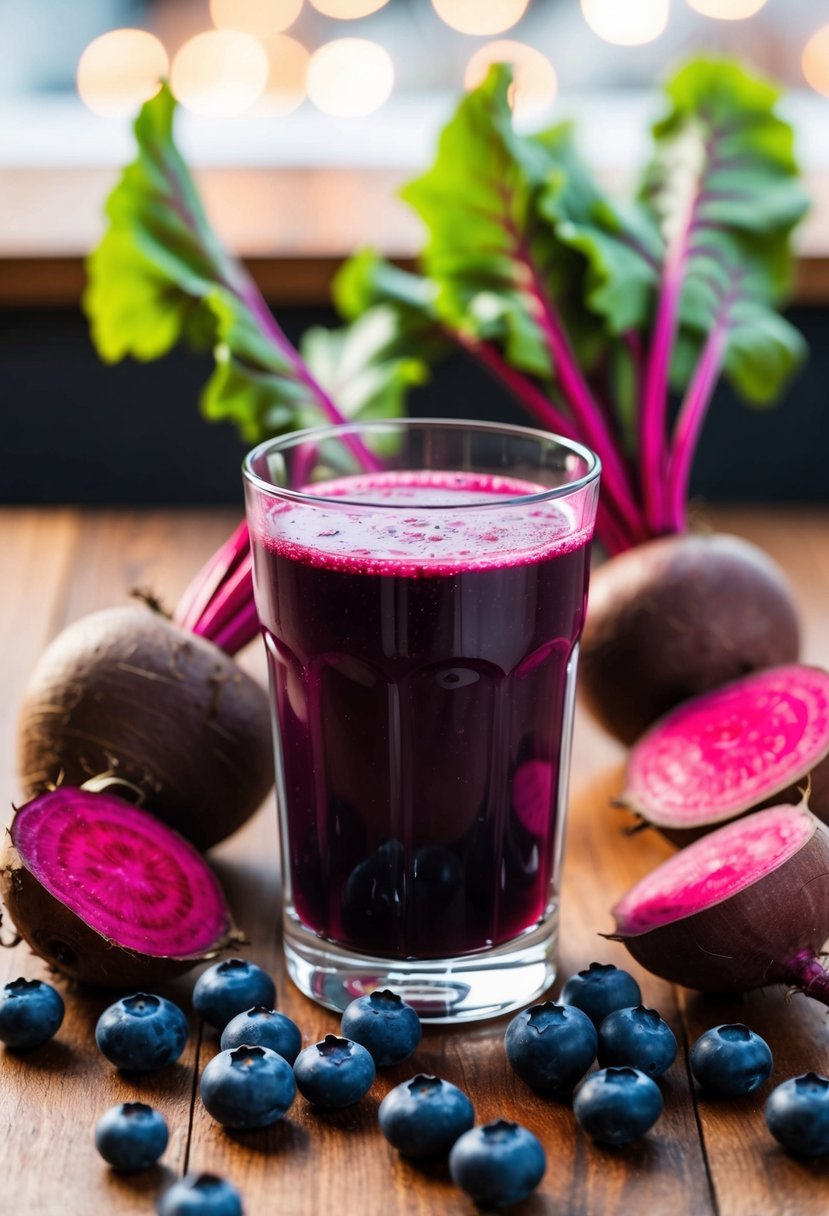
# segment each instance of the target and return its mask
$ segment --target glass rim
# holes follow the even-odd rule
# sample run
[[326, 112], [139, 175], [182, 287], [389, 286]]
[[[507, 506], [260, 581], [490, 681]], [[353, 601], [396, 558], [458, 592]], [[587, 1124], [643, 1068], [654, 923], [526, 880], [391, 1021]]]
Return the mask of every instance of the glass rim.
[[[479, 432], [534, 439], [554, 444], [581, 458], [587, 466], [587, 470], [581, 477], [557, 487], [550, 487], [531, 494], [506, 494], [498, 496], [498, 506], [543, 502], [572, 496], [596, 481], [601, 473], [601, 461], [598, 455], [585, 445], [556, 433], [526, 426], [470, 419], [424, 418], [403, 417], [316, 425], [289, 432], [261, 442], [246, 454], [242, 463], [243, 476], [252, 487], [270, 497], [310, 504], [339, 505], [360, 508], [400, 510], [401, 503], [311, 494], [274, 485], [254, 471], [253, 463], [266, 453], [277, 452], [313, 440], [369, 431], [416, 429], [439, 427], [447, 431], [474, 430]], [[439, 503], [420, 504], [417, 510], [446, 510], [451, 504], [454, 510], [492, 509], [492, 501], [459, 504]]]

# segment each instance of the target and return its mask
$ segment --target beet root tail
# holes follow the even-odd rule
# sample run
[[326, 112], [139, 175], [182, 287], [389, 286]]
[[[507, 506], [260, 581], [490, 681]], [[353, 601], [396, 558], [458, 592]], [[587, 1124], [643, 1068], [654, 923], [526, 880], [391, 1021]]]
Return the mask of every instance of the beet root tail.
[[806, 995], [824, 1004], [829, 1005], [829, 974], [811, 950], [803, 950], [786, 963], [783, 969], [783, 979]]

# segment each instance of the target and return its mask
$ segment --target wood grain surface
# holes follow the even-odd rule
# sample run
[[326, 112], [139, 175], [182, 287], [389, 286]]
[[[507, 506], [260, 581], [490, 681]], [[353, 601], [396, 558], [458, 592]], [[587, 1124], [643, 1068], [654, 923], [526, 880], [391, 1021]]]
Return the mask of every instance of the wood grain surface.
[[[518, 1119], [543, 1139], [549, 1168], [539, 1191], [516, 1210], [524, 1216], [757, 1216], [824, 1213], [829, 1205], [829, 1163], [802, 1164], [784, 1155], [765, 1130], [761, 1107], [773, 1083], [809, 1069], [829, 1073], [829, 1030], [825, 1008], [775, 987], [734, 1002], [685, 992], [646, 975], [628, 961], [624, 949], [597, 936], [612, 927], [608, 909], [617, 896], [669, 852], [653, 832], [627, 837], [609, 799], [619, 790], [624, 753], [580, 713], [577, 726], [563, 902], [560, 972], [562, 977], [596, 959], [629, 965], [641, 981], [645, 1002], [659, 1009], [672, 1025], [680, 1043], [679, 1059], [663, 1082], [666, 1112], [642, 1142], [623, 1150], [598, 1149], [579, 1131], [567, 1104], [535, 1096], [505, 1065], [502, 1042], [506, 1018], [462, 1030], [430, 1028], [413, 1060], [380, 1074], [367, 1099], [345, 1111], [321, 1115], [299, 1098], [284, 1121], [260, 1133], [226, 1133], [205, 1114], [197, 1094], [198, 1075], [217, 1048], [216, 1033], [193, 1022], [189, 1045], [179, 1064], [156, 1074], [120, 1075], [101, 1058], [94, 1045], [94, 1024], [112, 996], [58, 981], [68, 1006], [66, 1020], [53, 1044], [24, 1055], [0, 1050], [0, 1211], [23, 1216], [137, 1216], [151, 1212], [164, 1186], [187, 1169], [212, 1169], [230, 1178], [243, 1192], [246, 1216], [314, 1216], [326, 1212], [357, 1216], [472, 1216], [476, 1208], [452, 1185], [444, 1166], [415, 1166], [396, 1156], [377, 1130], [376, 1109], [387, 1090], [417, 1070], [438, 1073], [470, 1092], [480, 1121], [501, 1115]], [[234, 520], [224, 512], [82, 512], [67, 509], [55, 511], [14, 510], [0, 514], [0, 784], [8, 807], [17, 795], [13, 761], [15, 708], [27, 673], [49, 638], [82, 613], [123, 601], [130, 587], [150, 587], [171, 604], [199, 563], [225, 535]], [[279, 948], [275, 815], [270, 804], [212, 857], [239, 921], [252, 940], [251, 955], [277, 976], [280, 1006], [298, 1022], [306, 1044], [337, 1028], [337, 1018], [299, 995], [286, 978]], [[829, 665], [829, 513], [794, 510], [716, 511], [714, 523], [760, 542], [795, 579], [803, 610], [805, 659]], [[687, 1071], [687, 1048], [705, 1028], [725, 1020], [744, 1020], [767, 1038], [776, 1057], [773, 1078], [758, 1094], [735, 1103], [697, 1097]], [[149, 1101], [163, 1112], [171, 1127], [170, 1145], [159, 1166], [143, 1174], [117, 1175], [102, 1163], [93, 1146], [93, 1123], [110, 1104], [133, 1097]], [[18, 976], [49, 978], [44, 965], [21, 946], [0, 952], [0, 983]], [[162, 990], [188, 1008], [192, 976]], [[264, 669], [256, 646], [242, 660], [257, 675]]]

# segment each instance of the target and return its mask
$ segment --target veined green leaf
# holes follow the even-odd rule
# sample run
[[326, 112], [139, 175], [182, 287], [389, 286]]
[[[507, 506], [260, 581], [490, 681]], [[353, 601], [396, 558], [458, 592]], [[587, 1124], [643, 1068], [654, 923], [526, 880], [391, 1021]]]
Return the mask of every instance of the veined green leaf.
[[401, 339], [400, 318], [392, 307], [379, 304], [366, 311], [347, 328], [336, 330], [314, 327], [305, 332], [301, 346], [302, 355], [317, 380], [338, 403], [339, 408], [348, 419], [357, 420], [401, 416], [406, 394], [410, 387], [424, 383], [428, 376], [428, 367], [422, 359], [408, 353], [408, 345]]
[[[716, 232], [773, 239], [788, 234], [808, 209], [808, 198], [796, 171], [792, 128], [774, 113], [779, 91], [733, 62], [698, 60], [684, 67], [666, 87], [672, 107], [668, 115], [654, 126], [655, 154], [645, 173], [641, 194], [642, 201], [660, 227], [671, 256], [693, 258], [696, 248]], [[777, 297], [789, 286], [791, 258], [777, 258], [770, 286]]]
[[724, 342], [723, 370], [737, 392], [750, 404], [768, 405], [778, 396], [788, 378], [806, 356], [806, 345], [798, 331], [774, 310], [771, 304], [776, 291], [776, 273], [774, 251], [758, 242], [755, 247], [722, 233], [710, 233], [707, 245], [699, 249], [690, 266], [683, 288], [681, 307], [684, 328], [675, 353], [671, 379], [678, 392], [688, 383], [702, 345], [716, 331]]
[[584, 256], [586, 267], [584, 285], [585, 301], [591, 311], [603, 316], [609, 334], [618, 335], [643, 328], [650, 320], [664, 252], [663, 240], [649, 213], [637, 203], [616, 204], [603, 193], [578, 154], [569, 124], [556, 127], [535, 138], [552, 152], [559, 166], [550, 176], [540, 204], [541, 210], [554, 226], [557, 240]]
[[402, 196], [424, 220], [428, 234], [422, 261], [425, 273], [434, 286], [433, 308], [441, 322], [470, 338], [500, 342], [512, 366], [548, 380], [553, 374], [551, 353], [539, 321], [538, 286], [554, 298], [575, 347], [587, 362], [593, 353], [600, 322], [584, 308], [581, 290], [583, 260], [559, 240], [542, 206], [551, 175], [559, 170], [555, 143], [515, 135], [508, 98], [512, 72], [505, 66], [495, 65], [482, 85], [467, 95], [441, 134], [434, 166], [403, 189]]
[[108, 227], [100, 244], [88, 260], [89, 281], [84, 301], [96, 347], [105, 360], [113, 362], [128, 356], [144, 360], [159, 358], [179, 343], [214, 351], [215, 367], [202, 395], [202, 411], [209, 419], [231, 421], [247, 443], [344, 413], [354, 418], [400, 413], [405, 388], [425, 378], [425, 363], [402, 345], [402, 323], [389, 309], [372, 310], [352, 326], [335, 332], [313, 331], [305, 338], [306, 361], [286, 339], [244, 267], [226, 251], [210, 225], [196, 187], [173, 139], [174, 99], [166, 87], [141, 109], [135, 128], [139, 154], [125, 169], [106, 205]]

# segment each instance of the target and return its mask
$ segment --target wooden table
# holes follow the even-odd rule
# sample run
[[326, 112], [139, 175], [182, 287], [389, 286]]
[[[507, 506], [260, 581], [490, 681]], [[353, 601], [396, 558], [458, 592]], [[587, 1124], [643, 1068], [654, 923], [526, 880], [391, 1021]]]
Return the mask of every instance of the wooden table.
[[[376, 1108], [387, 1090], [417, 1070], [438, 1073], [469, 1091], [481, 1122], [505, 1114], [534, 1130], [548, 1150], [548, 1171], [540, 1189], [520, 1210], [527, 1216], [683, 1216], [757, 1216], [824, 1213], [829, 1205], [829, 1162], [798, 1163], [781, 1152], [765, 1130], [761, 1108], [771, 1085], [810, 1069], [829, 1074], [829, 1030], [825, 1008], [775, 987], [731, 1002], [680, 991], [633, 968], [647, 1001], [671, 1022], [680, 1043], [679, 1059], [664, 1080], [665, 1113], [648, 1136], [627, 1150], [598, 1149], [580, 1133], [566, 1104], [537, 1097], [509, 1072], [501, 1049], [505, 1020], [460, 1030], [429, 1029], [413, 1061], [381, 1074], [366, 1100], [334, 1115], [316, 1113], [300, 1098], [284, 1121], [259, 1133], [227, 1134], [204, 1113], [197, 1095], [197, 1076], [218, 1047], [214, 1033], [195, 1024], [182, 1062], [157, 1074], [122, 1077], [98, 1055], [93, 1036], [96, 1018], [112, 997], [63, 984], [68, 1014], [55, 1042], [27, 1056], [0, 1051], [0, 1209], [21, 1216], [129, 1216], [152, 1212], [156, 1195], [184, 1170], [209, 1168], [231, 1178], [243, 1191], [246, 1216], [381, 1216], [473, 1213], [473, 1205], [453, 1187], [443, 1166], [418, 1167], [397, 1157], [377, 1131]], [[171, 603], [198, 564], [226, 534], [233, 520], [223, 512], [145, 513], [14, 510], [0, 515], [0, 783], [7, 806], [17, 794], [12, 756], [15, 708], [25, 677], [45, 643], [67, 623], [88, 611], [122, 601], [126, 587], [150, 586]], [[608, 797], [618, 790], [623, 753], [581, 714], [578, 723], [564, 893], [561, 972], [564, 976], [596, 959], [630, 965], [622, 947], [604, 942], [596, 933], [611, 928], [608, 910], [616, 896], [669, 852], [654, 833], [625, 838]], [[238, 918], [252, 940], [252, 956], [278, 976], [280, 1006], [300, 1024], [306, 1044], [337, 1028], [337, 1018], [298, 995], [286, 978], [278, 944], [275, 816], [271, 804], [213, 856]], [[741, 511], [717, 510], [715, 523], [760, 542], [788, 570], [800, 592], [805, 629], [804, 658], [829, 666], [829, 513], [817, 510]], [[687, 1048], [703, 1030], [717, 1022], [743, 1020], [768, 1039], [776, 1058], [772, 1081], [755, 1096], [728, 1102], [697, 1099], [686, 1067]], [[118, 1176], [103, 1165], [93, 1146], [92, 1128], [108, 1105], [135, 1097], [161, 1108], [172, 1132], [163, 1164], [144, 1174]], [[23, 947], [0, 952], [0, 983], [17, 976], [47, 977], [46, 968]], [[170, 992], [186, 1003], [191, 985], [185, 980]], [[244, 660], [258, 672], [261, 658], [254, 646]]]

